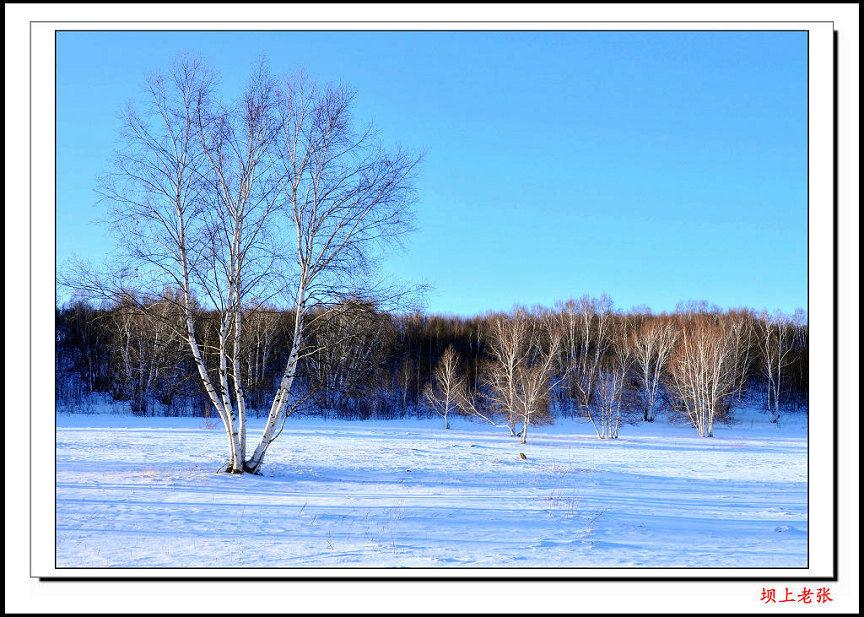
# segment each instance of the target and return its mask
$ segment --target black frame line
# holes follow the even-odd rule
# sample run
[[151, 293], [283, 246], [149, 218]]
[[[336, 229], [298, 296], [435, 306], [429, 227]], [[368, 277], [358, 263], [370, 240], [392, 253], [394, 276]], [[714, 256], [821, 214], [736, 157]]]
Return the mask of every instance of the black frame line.
[[[838, 450], [839, 393], [838, 369], [838, 50], [839, 34], [833, 20], [758, 22], [736, 21], [291, 21], [291, 22], [262, 22], [262, 21], [139, 21], [131, 23], [213, 24], [214, 23], [282, 24], [283, 23], [325, 24], [325, 23], [364, 24], [364, 23], [411, 23], [447, 24], [447, 23], [484, 23], [606, 24], [606, 23], [748, 23], [748, 24], [771, 24], [819, 23], [833, 25], [833, 88], [832, 88], [832, 109], [833, 109], [832, 180], [833, 181], [832, 217], [833, 576], [760, 577], [760, 576], [398, 576], [396, 573], [414, 570], [455, 570], [470, 573], [472, 570], [494, 571], [494, 570], [510, 571], [513, 568], [497, 567], [438, 568], [321, 567], [321, 570], [339, 570], [348, 572], [388, 571], [391, 575], [378, 576], [346, 574], [345, 576], [33, 576], [33, 520], [32, 520], [33, 476], [30, 473], [30, 577], [44, 582], [838, 582], [839, 559], [838, 560], [839, 514], [838, 513], [839, 473]], [[626, 29], [626, 30], [607, 30], [542, 29], [542, 30], [514, 29], [514, 30], [477, 29], [442, 30], [313, 30], [252, 29], [55, 29], [55, 256], [57, 239], [57, 174], [56, 126], [57, 127], [57, 88], [56, 83], [57, 52], [56, 37], [61, 32], [172, 32], [172, 33], [225, 32], [330, 32], [330, 33], [367, 32], [485, 32], [485, 33], [517, 33], [517, 32], [807, 32], [807, 304], [810, 303], [810, 29], [736, 29], [711, 30], [706, 28], [694, 30]], [[33, 408], [32, 407], [33, 375], [33, 24], [130, 23], [129, 21], [66, 21], [30, 20], [30, 264], [29, 264], [30, 299], [30, 468], [32, 469]], [[678, 569], [703, 570], [731, 570], [723, 567], [665, 567], [665, 568], [622, 567], [532, 567], [519, 570], [548, 571]], [[116, 571], [181, 569], [186, 571], [219, 570], [315, 570], [315, 567], [281, 568], [212, 567], [169, 568], [80, 568], [86, 570], [115, 570]], [[808, 499], [807, 500], [808, 523], [810, 519], [810, 432], [807, 430], [807, 448]], [[809, 542], [808, 542], [808, 566], [764, 568], [765, 570], [804, 570], [809, 568]], [[54, 497], [56, 517], [56, 448], [55, 447], [54, 476], [55, 476]], [[56, 419], [55, 419], [55, 444], [56, 444]]]

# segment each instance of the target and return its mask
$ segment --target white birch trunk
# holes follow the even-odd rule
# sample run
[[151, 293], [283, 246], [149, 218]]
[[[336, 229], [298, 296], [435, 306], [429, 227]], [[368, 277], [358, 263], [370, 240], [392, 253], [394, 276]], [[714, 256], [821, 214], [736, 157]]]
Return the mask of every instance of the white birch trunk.
[[303, 306], [301, 301], [298, 305], [291, 352], [279, 386], [270, 409], [264, 430], [258, 444], [249, 460], [244, 465], [245, 470], [257, 474], [267, 450], [277, 434], [277, 426], [284, 413], [290, 391], [296, 374], [303, 332]]
[[227, 315], [220, 330], [219, 341], [219, 370], [220, 386], [223, 405], [227, 419], [227, 426], [230, 436], [230, 460], [229, 471], [233, 473], [243, 473], [243, 461], [240, 457], [240, 438], [236, 418], [230, 396], [227, 361], [227, 337], [228, 319]]
[[527, 440], [527, 436], [528, 428], [530, 421], [530, 413], [526, 412], [521, 433], [521, 439], [520, 444], [526, 444]]
[[188, 341], [196, 366], [208, 397], [213, 405], [216, 409], [223, 423], [229, 443], [229, 469], [236, 469], [236, 459], [233, 444], [231, 422], [223, 404], [214, 387], [204, 364], [195, 334], [193, 318], [187, 304], [186, 316]]
[[235, 330], [233, 364], [233, 377], [235, 396], [237, 405], [238, 419], [237, 458], [241, 471], [246, 458], [246, 417], [245, 394], [242, 387], [242, 380], [240, 360], [240, 345], [242, 317], [242, 310], [238, 307], [235, 319]]

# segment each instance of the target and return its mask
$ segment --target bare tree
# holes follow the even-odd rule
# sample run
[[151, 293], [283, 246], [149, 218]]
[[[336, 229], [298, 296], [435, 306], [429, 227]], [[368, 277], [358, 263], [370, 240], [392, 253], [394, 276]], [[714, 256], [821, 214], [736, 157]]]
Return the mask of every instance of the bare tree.
[[734, 370], [735, 376], [732, 401], [740, 401], [746, 393], [755, 358], [758, 354], [755, 344], [756, 336], [753, 314], [748, 310], [742, 309], [728, 312], [729, 334], [739, 352], [735, 355], [736, 365]]
[[592, 424], [598, 437], [602, 439], [602, 432], [592, 412], [595, 405], [595, 393], [601, 360], [607, 352], [610, 344], [610, 327], [613, 305], [612, 300], [604, 294], [598, 301], [586, 295], [577, 300], [571, 300], [561, 305], [558, 315], [564, 334], [565, 345], [564, 370], [569, 393], [575, 400], [579, 408]]
[[[145, 297], [167, 288], [180, 289], [178, 302], [184, 318], [186, 340], [208, 397], [222, 420], [229, 443], [228, 471], [243, 472], [242, 411], [239, 424], [231, 399], [228, 379], [229, 331], [242, 304], [237, 294], [241, 287], [243, 262], [236, 257], [241, 240], [235, 236], [233, 244], [226, 252], [226, 239], [219, 232], [227, 196], [224, 183], [215, 197], [210, 189], [220, 184], [213, 161], [224, 155], [221, 151], [208, 152], [208, 148], [226, 145], [233, 137], [227, 114], [214, 121], [213, 103], [213, 76], [198, 58], [185, 57], [175, 61], [167, 74], [154, 74], [146, 84], [147, 101], [141, 114], [130, 105], [124, 120], [124, 147], [118, 152], [114, 169], [105, 179], [100, 190], [109, 207], [109, 219], [121, 240], [121, 265], [102, 280], [83, 275], [78, 282], [94, 292], [135, 302], [138, 295]], [[209, 302], [219, 315], [218, 365], [211, 375], [194, 320], [199, 309], [197, 297]], [[217, 127], [221, 131], [219, 140], [212, 139]], [[243, 217], [235, 207], [235, 223]], [[224, 170], [227, 175], [228, 157], [224, 156]], [[147, 311], [147, 307], [137, 302], [137, 308]], [[255, 97], [251, 86], [247, 97]], [[250, 127], [257, 120], [249, 117]], [[250, 135], [250, 145], [257, 139]]]
[[[178, 358], [176, 351], [182, 340], [177, 331], [182, 319], [171, 302], [143, 299], [136, 304], [124, 299], [108, 313], [107, 321], [110, 325], [116, 362], [119, 374], [114, 381], [112, 395], [117, 399], [129, 401], [134, 414], [140, 415], [146, 412], [149, 398], [160, 381], [165, 382], [168, 375], [175, 367]], [[146, 306], [146, 310], [138, 309], [140, 305]]]
[[379, 312], [373, 303], [359, 300], [346, 300], [320, 311], [315, 316], [313, 327], [307, 327], [305, 348], [309, 350], [306, 361], [307, 386], [316, 390], [312, 400], [325, 409], [357, 412], [363, 414], [368, 411], [374, 388], [379, 386], [380, 369], [388, 360], [393, 338], [392, 323], [387, 314]]
[[277, 347], [282, 341], [282, 331], [289, 315], [282, 314], [274, 305], [263, 303], [244, 312], [241, 346], [245, 360], [246, 385], [244, 389], [247, 398], [255, 409], [260, 409], [266, 392], [269, 397], [270, 387], [269, 379], [271, 366], [274, 361], [274, 353]]
[[350, 114], [353, 93], [342, 87], [319, 87], [301, 74], [285, 80], [278, 99], [278, 131], [270, 149], [270, 156], [276, 175], [284, 220], [288, 227], [279, 233], [287, 242], [277, 249], [287, 260], [294, 277], [284, 288], [293, 305], [295, 320], [290, 352], [260, 440], [246, 464], [247, 471], [256, 472], [290, 410], [287, 405], [300, 360], [316, 352], [306, 345], [306, 329], [314, 319], [313, 310], [317, 307], [330, 305], [345, 297], [364, 297], [370, 295], [369, 276], [377, 249], [388, 245], [410, 229], [410, 207], [414, 198], [412, 178], [420, 159], [403, 150], [387, 151], [380, 145], [372, 128], [356, 132]]
[[443, 418], [445, 429], [449, 429], [449, 415], [458, 409], [458, 404], [464, 385], [458, 375], [459, 356], [451, 344], [445, 350], [433, 373], [433, 381], [427, 385], [424, 391], [424, 395], [430, 407]]
[[[104, 326], [105, 312], [94, 308], [81, 299], [77, 299], [68, 306], [58, 310], [56, 322], [57, 330], [57, 369], [61, 370], [60, 362], [69, 364], [68, 368], [78, 374], [81, 382], [76, 389], [76, 398], [80, 399], [84, 391], [94, 392], [105, 390], [108, 380], [106, 376], [109, 354], [105, 352], [107, 346], [108, 332]], [[61, 349], [66, 351], [62, 356], [68, 356], [61, 359]]]
[[481, 382], [484, 390], [485, 406], [489, 411], [483, 412], [475, 397], [462, 395], [458, 401], [463, 413], [477, 417], [498, 427], [506, 427], [512, 436], [519, 436], [525, 444], [529, 427], [540, 422], [550, 420], [549, 409], [549, 394], [556, 384], [553, 380], [561, 339], [561, 333], [552, 326], [552, 320], [547, 316], [533, 315], [523, 308], [516, 307], [510, 315], [497, 315], [492, 318], [488, 346], [490, 358], [484, 369]]
[[757, 321], [759, 333], [759, 344], [762, 357], [762, 371], [767, 381], [767, 402], [770, 422], [779, 424], [780, 414], [780, 400], [783, 382], [785, 375], [784, 370], [794, 362], [793, 350], [795, 335], [795, 329], [790, 318], [779, 311], [771, 315], [767, 311], [762, 313]]
[[493, 426], [509, 430], [511, 436], [516, 436], [514, 419], [510, 415], [500, 419], [502, 412], [501, 408], [489, 403], [493, 400], [491, 396], [483, 393], [482, 388], [488, 385], [485, 372], [480, 378], [481, 388], [474, 389], [469, 389], [464, 382], [456, 390], [456, 404], [461, 414], [479, 419]]
[[403, 411], [407, 408], [409, 391], [412, 385], [416, 371], [413, 365], [412, 359], [409, 355], [405, 355], [399, 365], [395, 380], [400, 403], [400, 407]]
[[[301, 358], [315, 352], [303, 346], [311, 310], [370, 289], [364, 283], [379, 249], [408, 229], [412, 199], [412, 174], [419, 160], [403, 151], [386, 152], [370, 130], [357, 133], [350, 118], [351, 93], [341, 88], [317, 88], [304, 78], [289, 79], [277, 90], [263, 62], [257, 67], [238, 103], [226, 107], [216, 103], [212, 76], [200, 60], [186, 57], [176, 61], [167, 75], [156, 75], [147, 82], [148, 103], [142, 115], [130, 106], [124, 124], [125, 145], [101, 190], [110, 209], [110, 220], [121, 236], [122, 264], [107, 280], [72, 272], [73, 285], [109, 297], [156, 294], [167, 288], [180, 290], [176, 301], [184, 317], [184, 336], [208, 398], [224, 424], [229, 445], [228, 470], [234, 473], [256, 472], [292, 409], [290, 391]], [[291, 301], [294, 319], [289, 356], [268, 414], [264, 432], [250, 456], [246, 456], [246, 402], [242, 346], [244, 316], [261, 303], [281, 298]], [[205, 347], [196, 329], [196, 317], [205, 305], [217, 321], [212, 346]]]
[[266, 233], [275, 208], [275, 193], [266, 180], [267, 163], [265, 156], [274, 132], [274, 85], [262, 60], [258, 66], [240, 100], [232, 106], [219, 108], [200, 105], [196, 106], [196, 119], [201, 148], [207, 164], [202, 175], [209, 207], [202, 209], [204, 243], [196, 275], [200, 277], [200, 286], [219, 313], [218, 356], [219, 412], [231, 437], [231, 452], [229, 468], [237, 474], [246, 469], [246, 398], [243, 386], [241, 345], [243, 317], [251, 302], [266, 292], [261, 288], [274, 267], [266, 241]]
[[792, 375], [794, 379], [794, 391], [797, 405], [808, 404], [808, 393], [809, 373], [808, 368], [809, 354], [808, 350], [809, 340], [809, 330], [807, 314], [802, 308], [797, 308], [793, 314], [792, 319], [794, 328], [795, 364]]
[[662, 375], [676, 341], [676, 333], [673, 323], [666, 319], [656, 319], [644, 320], [642, 324], [632, 333], [630, 345], [633, 353], [633, 359], [640, 388], [644, 421], [653, 422], [655, 418], [659, 391], [662, 381]]
[[630, 330], [630, 324], [623, 318], [612, 327], [610, 350], [598, 365], [595, 404], [598, 412], [600, 427], [599, 435], [600, 439], [611, 438], [617, 438], [621, 422], [621, 409], [628, 376], [632, 362], [633, 354], [630, 344], [632, 337]]
[[517, 369], [516, 380], [517, 386], [515, 416], [521, 423], [520, 435], [522, 444], [526, 444], [529, 427], [542, 422], [548, 423], [553, 419], [549, 410], [550, 400], [550, 393], [557, 384], [555, 378], [555, 360], [558, 354], [561, 340], [560, 332], [556, 329], [546, 329], [538, 326], [532, 333], [528, 343], [530, 351], [527, 357], [528, 361], [520, 364]]
[[669, 365], [669, 389], [681, 408], [701, 437], [712, 437], [715, 420], [722, 418], [731, 405], [732, 398], [735, 392], [739, 349], [734, 338], [730, 334], [730, 326], [727, 319], [714, 315], [692, 315], [689, 319], [683, 320], [679, 343], [672, 355]]
[[485, 384], [487, 388], [487, 394], [491, 407], [503, 416], [512, 436], [516, 436], [516, 425], [519, 420], [518, 411], [519, 367], [527, 362], [529, 351], [528, 347], [529, 329], [531, 327], [526, 310], [517, 308], [511, 315], [497, 315], [492, 322], [488, 347], [490, 358], [485, 377]]

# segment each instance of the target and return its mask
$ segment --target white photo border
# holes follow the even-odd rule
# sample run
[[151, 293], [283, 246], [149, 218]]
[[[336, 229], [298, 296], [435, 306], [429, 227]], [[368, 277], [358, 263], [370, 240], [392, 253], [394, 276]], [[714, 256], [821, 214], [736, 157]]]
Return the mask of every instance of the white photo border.
[[[620, 582], [624, 579], [682, 582], [721, 581], [837, 581], [836, 491], [836, 410], [836, 404], [835, 329], [836, 307], [834, 159], [834, 24], [830, 22], [606, 22], [550, 21], [536, 22], [465, 21], [296, 22], [116, 22], [30, 21], [30, 222], [31, 289], [30, 374], [53, 375], [30, 386], [30, 576], [36, 578], [85, 578], [160, 579], [202, 577], [195, 571], [173, 569], [143, 570], [61, 569], [54, 568], [54, 433], [43, 429], [54, 422], [53, 374], [54, 354], [53, 334], [55, 278], [53, 230], [54, 212], [54, 122], [34, 122], [39, 118], [54, 118], [54, 31], [59, 30], [174, 30], [285, 30], [368, 30], [460, 30], [805, 30], [809, 31], [808, 218], [808, 310], [811, 334], [811, 368], [810, 399], [827, 414], [809, 425], [809, 567], [804, 569], [709, 569], [694, 578], [692, 570], [633, 568], [624, 577], [619, 569], [578, 569], [569, 575], [550, 574], [548, 570], [465, 570], [451, 569], [395, 571], [378, 569], [344, 570], [313, 569], [287, 570], [281, 569], [207, 570], [207, 578], [320, 580], [378, 578], [497, 580], [520, 579], [608, 580]], [[31, 169], [38, 164], [41, 177], [52, 178], [52, 182], [34, 181]], [[589, 593], [583, 598], [597, 600], [603, 594]], [[630, 600], [655, 593], [631, 594]], [[675, 601], [662, 610], [675, 611]], [[684, 594], [699, 593], [691, 586]], [[735, 601], [734, 593], [725, 600]]]

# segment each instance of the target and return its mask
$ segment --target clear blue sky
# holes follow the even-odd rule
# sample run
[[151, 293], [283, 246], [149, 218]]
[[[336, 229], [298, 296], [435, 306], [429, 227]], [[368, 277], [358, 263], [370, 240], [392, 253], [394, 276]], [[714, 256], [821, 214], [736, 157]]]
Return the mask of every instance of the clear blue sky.
[[802, 32], [395, 32], [237, 32], [69, 32], [57, 34], [57, 263], [74, 255], [98, 261], [111, 246], [105, 230], [91, 222], [99, 215], [93, 186], [107, 168], [119, 129], [119, 114], [127, 100], [137, 100], [146, 74], [165, 66], [179, 53], [190, 51], [203, 57], [221, 74], [225, 92], [241, 87], [256, 57], [264, 53], [277, 73], [302, 67], [317, 80], [345, 83], [357, 91], [356, 117], [375, 120], [387, 141], [428, 151], [418, 183], [417, 227], [404, 252], [387, 259], [386, 268], [401, 280], [431, 283], [427, 311], [468, 315], [511, 308], [514, 303], [551, 305], [558, 299], [607, 292], [620, 308], [647, 305], [656, 311], [672, 310], [679, 300], [702, 299], [721, 306], [792, 310], [807, 303], [807, 34]]

